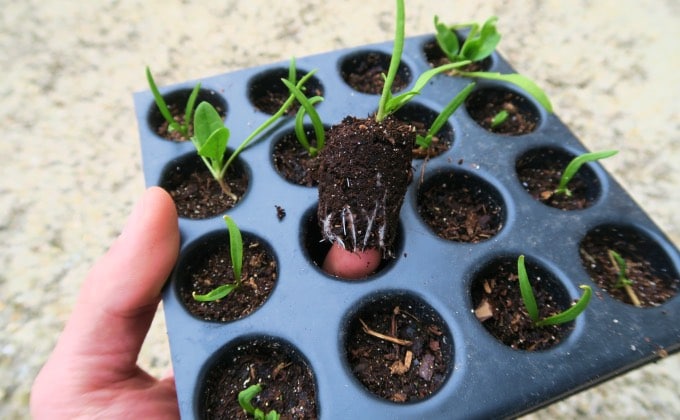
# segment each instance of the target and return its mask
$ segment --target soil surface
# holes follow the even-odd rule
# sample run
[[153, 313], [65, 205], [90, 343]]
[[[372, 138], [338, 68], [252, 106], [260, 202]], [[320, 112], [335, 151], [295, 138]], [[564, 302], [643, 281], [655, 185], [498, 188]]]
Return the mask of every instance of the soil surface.
[[501, 206], [485, 187], [472, 179], [469, 175], [461, 173], [448, 173], [440, 176], [430, 183], [422, 188], [418, 198], [418, 212], [423, 219], [439, 237], [452, 241], [474, 243], [489, 239], [499, 232], [503, 225], [503, 211]]
[[[524, 97], [511, 91], [503, 89], [486, 88], [472, 92], [466, 101], [466, 107], [469, 114], [480, 126], [493, 133], [509, 135], [513, 136], [531, 133], [535, 130], [539, 121], [539, 116], [538, 112], [533, 105]], [[492, 128], [492, 120], [499, 112], [505, 110], [509, 114], [504, 123]]]
[[[387, 75], [389, 67], [389, 58], [385, 59], [383, 55], [375, 53], [368, 53], [370, 54], [352, 59], [352, 68], [342, 72], [342, 76], [348, 85], [360, 92], [372, 94], [381, 94], [384, 86], [384, 81], [383, 74]], [[409, 77], [404, 77], [402, 72], [398, 71], [396, 76], [392, 85], [392, 94], [404, 89], [410, 81]], [[404, 65], [400, 65], [401, 70]]]
[[[437, 67], [452, 63], [443, 52], [435, 40], [431, 41], [426, 43], [423, 47], [423, 51], [429, 64], [433, 67]], [[459, 69], [461, 71], [469, 72], [486, 71], [491, 67], [492, 61], [490, 56], [479, 61], [471, 63]], [[450, 75], [455, 75], [456, 69], [448, 73]], [[463, 41], [464, 40], [459, 39], [461, 46]]]
[[[307, 151], [299, 142], [294, 132], [285, 135], [275, 144], [273, 152], [273, 159], [274, 165], [278, 173], [290, 182], [304, 186], [316, 186], [318, 183], [318, 177], [317, 173], [320, 161], [319, 156], [311, 157]], [[316, 141], [313, 128], [305, 131], [312, 146], [316, 146]]]
[[337, 242], [350, 250], [379, 249], [389, 256], [397, 232], [399, 213], [411, 175], [411, 153], [414, 135], [411, 126], [389, 117], [379, 123], [373, 118], [361, 119], [346, 117], [342, 122], [328, 130], [326, 147], [320, 152], [318, 220], [324, 238], [330, 242]]
[[[380, 302], [370, 305], [355, 316], [349, 326], [345, 344], [348, 360], [353, 373], [366, 388], [377, 396], [398, 403], [419, 401], [426, 398], [438, 390], [452, 369], [452, 358], [451, 342], [441, 319], [430, 308], [418, 303], [405, 302]], [[367, 332], [363, 326], [362, 321], [371, 332], [382, 334], [405, 341], [399, 344], [375, 336]]]
[[594, 172], [585, 166], [578, 171], [567, 185], [572, 194], [570, 197], [565, 194], [553, 194], [558, 186], [564, 170], [572, 158], [564, 153], [551, 149], [543, 149], [536, 152], [531, 152], [519, 159], [516, 165], [516, 170], [522, 185], [533, 198], [549, 206], [564, 210], [574, 210], [587, 208], [592, 205], [599, 195], [600, 187], [599, 181]]
[[178, 279], [179, 295], [184, 305], [191, 314], [204, 320], [226, 322], [242, 318], [253, 312], [263, 304], [273, 290], [277, 279], [277, 264], [270, 252], [258, 241], [244, 236], [243, 240], [244, 244], [242, 272], [242, 286], [233, 291], [224, 298], [210, 302], [200, 302], [193, 299], [192, 293], [205, 294], [217, 287], [226, 284], [234, 284], [234, 279], [227, 236], [224, 241], [214, 245], [208, 244], [203, 248], [199, 256], [195, 254], [195, 259], [182, 268], [182, 272], [187, 274]]
[[[196, 158], [185, 164], [179, 163], [165, 174], [161, 185], [173, 198], [179, 216], [194, 219], [203, 219], [220, 214], [233, 207], [236, 203], [229, 195], [225, 194], [220, 186], [200, 158]], [[226, 173], [225, 178], [233, 194], [240, 198], [246, 192], [248, 185], [248, 175], [236, 161]]]
[[318, 415], [315, 380], [311, 371], [305, 362], [283, 346], [258, 341], [239, 346], [236, 350], [224, 355], [221, 360], [208, 371], [199, 402], [202, 419], [252, 419], [240, 406], [237, 399], [240, 392], [252, 385], [260, 383], [263, 390], [250, 402], [265, 413], [275, 409], [282, 419], [317, 419]]
[[603, 290], [616, 299], [628, 304], [633, 304], [633, 300], [624, 287], [617, 287], [619, 269], [609, 255], [609, 249], [617, 252], [626, 262], [626, 277], [632, 281], [631, 287], [642, 307], [652, 307], [660, 305], [677, 294], [680, 283], [680, 277], [661, 249], [656, 243], [628, 229], [607, 230], [596, 230], [588, 234], [580, 244], [580, 256], [583, 265], [593, 281]]
[[[483, 326], [498, 340], [514, 349], [533, 351], [547, 349], [557, 344], [568, 335], [569, 331], [573, 328], [573, 322], [553, 326], [535, 327], [526, 310], [521, 295], [517, 273], [517, 264], [516, 260], [505, 259], [496, 263], [477, 277], [472, 286], [472, 292], [473, 307], [478, 308], [485, 302], [490, 306], [493, 316], [483, 321]], [[541, 319], [551, 316], [568, 308], [569, 303], [566, 291], [561, 290], [546, 272], [527, 262], [526, 267], [529, 278], [535, 297]]]

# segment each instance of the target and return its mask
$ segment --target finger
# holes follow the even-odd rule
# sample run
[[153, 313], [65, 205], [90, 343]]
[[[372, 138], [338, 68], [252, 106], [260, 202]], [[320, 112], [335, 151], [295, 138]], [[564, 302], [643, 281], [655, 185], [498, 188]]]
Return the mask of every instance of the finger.
[[322, 266], [323, 270], [330, 274], [347, 279], [359, 279], [364, 278], [376, 271], [381, 261], [381, 256], [379, 251], [375, 249], [369, 249], [365, 251], [353, 252], [346, 250], [340, 245], [334, 243], [326, 257]]
[[175, 206], [168, 194], [160, 188], [149, 188], [139, 201], [128, 220], [122, 233], [109, 250], [95, 265], [86, 279], [73, 312], [55, 350], [55, 354], [64, 353], [79, 359], [83, 363], [99, 363], [105, 355], [108, 369], [116, 374], [125, 375], [134, 372], [137, 356], [160, 299], [160, 292], [176, 260], [179, 246], [179, 236]]

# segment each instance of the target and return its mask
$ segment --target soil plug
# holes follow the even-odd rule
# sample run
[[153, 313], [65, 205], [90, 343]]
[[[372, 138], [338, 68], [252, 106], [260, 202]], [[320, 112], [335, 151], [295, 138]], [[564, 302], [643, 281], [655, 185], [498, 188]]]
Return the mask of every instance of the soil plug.
[[396, 96], [392, 95], [391, 89], [396, 77], [404, 45], [404, 0], [397, 0], [396, 32], [392, 56], [379, 103], [378, 111], [374, 116], [361, 119], [349, 116], [328, 131], [325, 148], [320, 152], [318, 218], [323, 238], [351, 252], [379, 250], [384, 257], [393, 256], [393, 245], [396, 235], [400, 210], [411, 175], [411, 155], [415, 140], [414, 128], [391, 116], [419, 93], [435, 75], [468, 64], [468, 60], [435, 68], [425, 72], [417, 79], [412, 90]]

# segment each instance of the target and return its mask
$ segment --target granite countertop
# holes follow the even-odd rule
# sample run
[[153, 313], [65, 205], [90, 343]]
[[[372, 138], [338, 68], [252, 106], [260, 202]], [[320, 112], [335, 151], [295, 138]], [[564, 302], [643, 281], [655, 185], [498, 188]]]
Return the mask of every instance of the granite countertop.
[[[115, 237], [144, 187], [132, 93], [147, 88], [143, 67], [150, 65], [159, 84], [164, 85], [314, 53], [388, 40], [393, 32], [393, 6], [391, 2], [301, 0], [295, 3], [255, 0], [248, 2], [149, 1], [43, 2], [28, 0], [3, 4], [0, 20], [0, 97], [0, 122], [5, 134], [0, 144], [3, 171], [0, 183], [0, 324], [0, 418], [26, 418], [31, 381], [51, 350], [75, 300], [76, 293], [91, 264]], [[680, 136], [679, 132], [680, 56], [676, 42], [680, 37], [680, 4], [669, 0], [650, 3], [627, 0], [588, 2], [533, 1], [439, 2], [407, 0], [407, 35], [430, 33], [434, 13], [447, 22], [467, 22], [497, 15], [504, 38], [499, 51], [520, 71], [546, 89], [559, 116], [591, 150], [620, 149], [620, 155], [602, 162], [675, 243], [680, 246]], [[680, 355], [674, 355], [533, 413], [529, 418], [680, 417]], [[156, 318], [139, 363], [158, 375], [166, 369], [170, 359], [162, 315]]]

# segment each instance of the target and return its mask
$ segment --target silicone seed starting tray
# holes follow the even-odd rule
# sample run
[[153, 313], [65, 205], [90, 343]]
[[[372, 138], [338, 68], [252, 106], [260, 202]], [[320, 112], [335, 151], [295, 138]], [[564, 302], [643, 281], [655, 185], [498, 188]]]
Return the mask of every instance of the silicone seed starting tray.
[[[516, 136], [491, 133], [475, 121], [465, 106], [457, 111], [440, 134], [451, 139], [450, 149], [436, 157], [413, 160], [413, 176], [402, 209], [393, 260], [386, 261], [377, 273], [360, 282], [333, 278], [318, 268], [325, 250], [316, 220], [317, 188], [293, 184], [276, 172], [272, 155], [277, 140], [293, 130], [294, 118], [286, 117], [240, 155], [238, 162], [249, 181], [244, 195], [234, 207], [205, 219], [179, 218], [183, 247], [178, 264], [164, 291], [163, 299], [181, 414], [184, 419], [202, 418], [205, 381], [211, 366], [226, 362], [250, 342], [266, 344], [291, 354], [310, 368], [316, 385], [316, 406], [320, 418], [464, 418], [513, 416], [528, 412], [680, 349], [680, 300], [675, 296], [654, 307], [639, 308], [619, 300], [592, 281], [581, 248], [584, 238], [611, 235], [610, 246], [618, 241], [640, 244], [654, 268], [678, 291], [680, 256], [676, 248], [641, 209], [599, 164], [588, 164], [582, 175], [589, 203], [585, 210], [558, 210], [533, 199], [519, 180], [517, 166], [537, 152], [541, 163], [550, 154], [575, 156], [587, 151], [554, 114], [548, 114], [529, 97], [510, 85], [479, 82], [474, 93], [492, 90], [514, 93], [524, 98], [521, 106], [532, 112], [537, 123], [532, 133]], [[345, 348], [348, 332], [358, 316], [382, 301], [414, 312], [414, 318], [441, 318], [440, 344], [448, 366], [439, 389], [419, 402], [397, 403], [370, 393], [356, 377]], [[581, 295], [580, 284], [591, 285], [594, 297], [584, 314], [571, 324], [559, 344], [541, 351], [516, 350], [493, 337], [475, 315], [474, 296], [482, 277], [501, 261], [515, 261], [521, 253], [549, 284], [557, 298], [570, 303]], [[178, 296], [180, 276], [191, 268], [187, 254], [200, 253], [212, 240], [228, 238], [222, 216], [225, 212], [235, 220], [246, 237], [258, 238], [272, 254], [277, 266], [277, 281], [269, 298], [251, 315], [232, 322], [205, 321], [190, 314]], [[357, 92], [342, 79], [343, 71], [368, 53], [391, 54], [392, 42], [388, 42], [296, 59], [300, 73], [318, 69], [313, 81], [326, 99], [316, 107], [325, 125], [338, 124], [346, 115], [365, 117], [377, 110], [378, 95]], [[225, 125], [231, 130], [231, 150], [269, 115], [253, 106], [252, 97], [264, 84], [280, 85], [279, 77], [286, 77], [288, 63], [281, 62], [202, 79], [201, 99], [215, 103], [226, 116]], [[497, 233], [475, 243], [448, 240], [438, 235], [422, 217], [428, 189], [438, 184], [455, 184], [496, 208]], [[150, 91], [135, 94], [146, 184], [159, 185], [196, 153], [190, 141], [172, 142], [155, 133], [159, 117]], [[431, 120], [469, 80], [439, 74], [404, 112], [407, 118]], [[411, 85], [419, 74], [430, 68], [424, 51], [432, 36], [407, 38], [401, 70]], [[193, 81], [162, 88], [166, 99], [189, 94]], [[506, 73], [514, 70], [494, 52], [489, 70]]]

